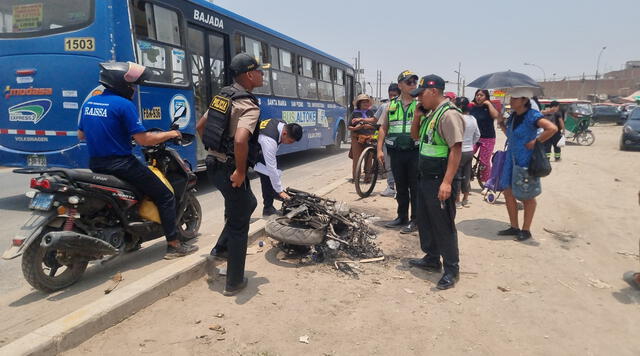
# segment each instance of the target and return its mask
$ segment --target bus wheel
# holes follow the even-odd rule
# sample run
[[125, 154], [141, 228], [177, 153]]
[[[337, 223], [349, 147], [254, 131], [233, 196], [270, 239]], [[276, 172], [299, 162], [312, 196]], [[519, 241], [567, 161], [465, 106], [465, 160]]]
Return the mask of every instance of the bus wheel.
[[336, 151], [340, 149], [341, 145], [344, 141], [345, 133], [345, 127], [343, 122], [341, 122], [336, 132], [335, 138], [334, 139], [334, 143], [326, 146], [327, 150], [332, 151]]

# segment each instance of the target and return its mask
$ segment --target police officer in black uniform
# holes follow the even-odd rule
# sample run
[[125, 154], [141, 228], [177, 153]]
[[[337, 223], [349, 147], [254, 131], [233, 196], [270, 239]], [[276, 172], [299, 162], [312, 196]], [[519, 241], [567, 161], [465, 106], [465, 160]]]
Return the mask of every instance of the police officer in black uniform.
[[211, 254], [227, 258], [227, 273], [226, 284], [223, 294], [227, 296], [235, 295], [248, 284], [244, 274], [250, 218], [258, 203], [252, 192], [247, 174], [248, 167], [255, 164], [259, 151], [258, 141], [260, 108], [258, 100], [250, 91], [263, 85], [264, 66], [260, 66], [255, 58], [245, 52], [232, 57], [229, 67], [234, 79], [234, 84], [221, 89], [220, 93], [213, 98], [207, 111], [199, 121], [197, 127], [205, 146], [208, 150], [207, 165], [209, 176], [225, 199], [225, 223], [224, 228]]

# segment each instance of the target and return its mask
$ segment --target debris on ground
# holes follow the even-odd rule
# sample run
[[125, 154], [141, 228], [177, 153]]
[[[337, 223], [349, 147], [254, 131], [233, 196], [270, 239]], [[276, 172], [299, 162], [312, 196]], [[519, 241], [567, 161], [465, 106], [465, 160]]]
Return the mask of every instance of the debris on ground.
[[224, 314], [222, 313], [218, 313], [214, 316], [217, 318], [223, 318], [224, 316]]
[[104, 294], [108, 294], [112, 292], [120, 283], [123, 279], [122, 273], [118, 272], [111, 278], [111, 280], [113, 283], [111, 286], [104, 290]]
[[[303, 256], [309, 256], [311, 260], [316, 262], [331, 261], [336, 261], [335, 268], [349, 275], [354, 275], [355, 264], [382, 261], [384, 257], [381, 249], [375, 244], [376, 232], [370, 227], [372, 215], [352, 210], [346, 203], [318, 196], [291, 188], [284, 190], [291, 198], [283, 203], [282, 212], [283, 216], [276, 216], [268, 221], [265, 229], [268, 236], [280, 242], [279, 247], [285, 251], [294, 252]], [[337, 261], [341, 257], [350, 257], [353, 261]]]
[[508, 292], [512, 290], [508, 287], [501, 286], [497, 286], [497, 290], [498, 289], [503, 292]]
[[600, 289], [607, 289], [612, 288], [612, 286], [598, 279], [589, 278], [589, 285], [591, 285], [593, 287]]
[[557, 239], [563, 242], [569, 242], [577, 237], [573, 232], [567, 231], [556, 231], [545, 228], [543, 228], [544, 231], [550, 234]]
[[628, 257], [631, 257], [635, 259], [640, 258], [640, 255], [635, 253], [633, 253], [622, 251], [617, 251], [618, 254]]
[[299, 342], [302, 343], [308, 344], [310, 343], [309, 338], [309, 336], [308, 335], [304, 335], [299, 337]]
[[216, 324], [209, 326], [209, 330], [215, 331], [222, 335], [226, 333], [226, 329], [223, 326]]

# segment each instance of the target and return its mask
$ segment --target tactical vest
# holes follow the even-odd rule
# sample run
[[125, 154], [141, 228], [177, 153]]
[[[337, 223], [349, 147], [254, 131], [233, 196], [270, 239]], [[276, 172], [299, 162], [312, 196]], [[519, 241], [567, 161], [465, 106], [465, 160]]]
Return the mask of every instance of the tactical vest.
[[[226, 86], [221, 89], [218, 95], [214, 97], [209, 105], [208, 116], [202, 138], [203, 143], [206, 149], [210, 149], [221, 153], [232, 159], [234, 156], [234, 137], [229, 137], [229, 127], [232, 109], [233, 101], [245, 98], [249, 98], [256, 106], [260, 106], [257, 98], [251, 93], [243, 89], [239, 89], [233, 86]], [[258, 138], [260, 129], [258, 124], [256, 127], [249, 141], [249, 147], [248, 160], [250, 165], [254, 165], [257, 160], [259, 152]]]
[[388, 111], [388, 131], [385, 139], [385, 143], [388, 148], [405, 151], [415, 149], [417, 143], [410, 136], [411, 123], [413, 119], [415, 109], [418, 101], [414, 100], [408, 105], [406, 112], [400, 97], [396, 97], [390, 101]]
[[438, 131], [441, 119], [446, 111], [451, 109], [461, 111], [449, 102], [438, 108], [433, 114], [426, 118], [421, 117], [420, 140], [420, 157], [419, 170], [422, 175], [432, 175], [443, 176], [446, 170], [449, 152], [449, 147], [447, 143]]
[[280, 145], [280, 134], [278, 130], [279, 123], [284, 123], [286, 122], [276, 119], [268, 119], [260, 122], [260, 134], [264, 135], [275, 140], [278, 146]]

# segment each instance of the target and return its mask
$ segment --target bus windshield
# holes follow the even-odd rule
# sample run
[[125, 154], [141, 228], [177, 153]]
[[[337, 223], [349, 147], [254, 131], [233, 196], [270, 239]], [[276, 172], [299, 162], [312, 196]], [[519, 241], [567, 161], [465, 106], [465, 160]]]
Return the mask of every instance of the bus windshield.
[[20, 37], [27, 36], [32, 37], [41, 36], [83, 27], [89, 24], [93, 18], [92, 13], [93, 0], [2, 0], [0, 3], [0, 37]]

